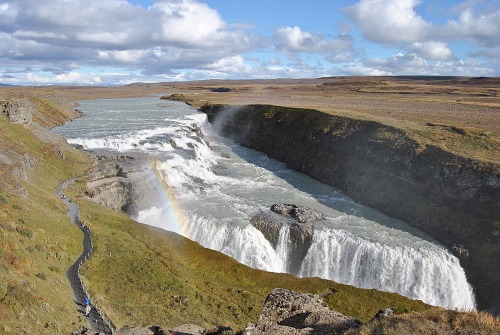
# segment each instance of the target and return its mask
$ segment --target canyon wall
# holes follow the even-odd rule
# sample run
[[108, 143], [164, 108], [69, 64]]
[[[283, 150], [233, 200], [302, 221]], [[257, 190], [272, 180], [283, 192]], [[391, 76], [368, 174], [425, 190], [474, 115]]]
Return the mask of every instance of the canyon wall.
[[407, 223], [424, 231], [454, 252], [459, 258], [475, 291], [479, 308], [497, 313], [500, 305], [500, 287], [498, 283], [500, 276], [499, 242], [500, 236], [500, 165], [475, 160], [455, 155], [436, 146], [421, 143], [411, 138], [402, 130], [376, 122], [331, 115], [316, 110], [290, 108], [266, 105], [229, 106], [217, 105], [207, 105], [201, 108], [220, 134], [231, 138], [241, 144], [264, 152], [272, 157], [284, 162], [293, 169], [303, 172], [316, 179], [339, 189], [354, 200]]

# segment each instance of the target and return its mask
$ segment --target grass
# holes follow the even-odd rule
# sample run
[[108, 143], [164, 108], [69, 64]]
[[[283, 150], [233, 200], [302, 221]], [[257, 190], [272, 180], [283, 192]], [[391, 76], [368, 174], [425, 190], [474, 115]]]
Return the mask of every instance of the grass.
[[[81, 241], [82, 235], [80, 230], [70, 224], [65, 207], [55, 194], [57, 185], [74, 174], [82, 173], [88, 166], [89, 160], [85, 156], [66, 145], [62, 145], [65, 154], [63, 158], [59, 156], [52, 144], [42, 141], [32, 133], [30, 129], [20, 125], [9, 123], [5, 115], [0, 113], [0, 132], [1, 154], [9, 158], [0, 164], [0, 244], [0, 320], [0, 334], [20, 333], [30, 333], [43, 334], [68, 333], [84, 321], [76, 310], [72, 297], [72, 293], [65, 275], [66, 270], [80, 254], [82, 249]], [[34, 168], [25, 168], [27, 180], [12, 175], [12, 171], [16, 166], [24, 169], [21, 155], [30, 155], [36, 163]], [[51, 109], [47, 109], [39, 115], [50, 114]], [[50, 115], [45, 120], [51, 120]]]
[[500, 333], [500, 319], [484, 312], [466, 312], [430, 310], [419, 314], [415, 314], [397, 315], [380, 320], [376, 320], [363, 325], [359, 330], [351, 330], [345, 335], [402, 335], [425, 334], [441, 334], [460, 335], [464, 334], [491, 335], [495, 335]]
[[[173, 327], [187, 323], [194, 323], [206, 327], [223, 325], [242, 330], [247, 323], [256, 321], [268, 292], [277, 287], [285, 287], [296, 291], [322, 294], [326, 303], [334, 309], [365, 321], [369, 320], [379, 309], [391, 306], [400, 310], [421, 311], [432, 308], [420, 301], [414, 301], [398, 295], [374, 290], [360, 289], [317, 278], [300, 279], [291, 275], [270, 273], [249, 268], [218, 252], [204, 248], [198, 244], [179, 235], [137, 223], [124, 215], [109, 210], [87, 200], [82, 196], [77, 201], [81, 206], [82, 219], [92, 230], [95, 252], [82, 268], [84, 280], [97, 305], [101, 307], [116, 326], [131, 325], [141, 326], [159, 324], [165, 327]], [[85, 193], [82, 182], [73, 186], [73, 195]]]

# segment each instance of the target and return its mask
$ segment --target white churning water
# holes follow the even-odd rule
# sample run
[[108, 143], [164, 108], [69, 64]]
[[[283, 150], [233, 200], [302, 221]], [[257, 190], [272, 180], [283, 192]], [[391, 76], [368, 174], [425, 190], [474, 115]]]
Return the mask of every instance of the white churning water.
[[205, 115], [182, 103], [161, 101], [157, 97], [82, 101], [80, 108], [87, 115], [55, 129], [72, 143], [82, 145], [88, 150], [109, 149], [122, 152], [133, 151], [149, 152], [158, 162], [156, 167], [166, 180], [184, 214], [182, 229], [171, 223], [173, 205], [166, 196], [163, 203], [150, 208], [142, 208], [135, 220], [181, 233], [205, 246], [222, 252], [252, 267], [275, 272], [284, 272], [290, 259], [289, 246], [289, 228], [281, 228], [276, 249], [250, 222], [250, 217], [274, 203], [292, 203], [321, 210], [328, 218], [316, 223], [312, 243], [302, 263], [299, 276], [316, 276], [355, 286], [394, 292], [435, 305], [448, 308], [475, 309], [474, 295], [457, 258], [433, 240], [402, 222], [392, 219], [374, 210], [357, 204], [333, 188], [320, 183], [300, 173], [288, 169], [284, 164], [255, 151], [238, 145], [215, 134]]

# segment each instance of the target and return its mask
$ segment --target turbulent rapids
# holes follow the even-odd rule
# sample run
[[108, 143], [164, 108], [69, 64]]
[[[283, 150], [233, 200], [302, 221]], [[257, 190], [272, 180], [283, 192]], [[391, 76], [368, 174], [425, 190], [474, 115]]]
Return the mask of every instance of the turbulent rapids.
[[334, 189], [295, 171], [261, 153], [240, 146], [218, 136], [204, 115], [181, 103], [161, 101], [155, 98], [83, 101], [80, 108], [87, 116], [55, 129], [72, 143], [81, 145], [90, 150], [142, 151], [148, 153], [155, 158], [154, 172], [169, 188], [168, 196], [155, 196], [155, 200], [137, 212], [135, 220], [180, 233], [206, 247], [220, 251], [252, 267], [275, 272], [286, 272], [291, 257], [288, 226], [282, 226], [277, 243], [274, 247], [250, 222], [251, 215], [268, 209], [272, 203], [293, 203], [319, 210], [325, 214], [325, 220], [316, 221], [311, 245], [296, 275], [304, 277], [316, 276], [355, 286], [394, 292], [435, 305], [448, 308], [473, 309], [475, 305], [473, 293], [457, 258], [430, 238], [401, 222], [355, 203]]

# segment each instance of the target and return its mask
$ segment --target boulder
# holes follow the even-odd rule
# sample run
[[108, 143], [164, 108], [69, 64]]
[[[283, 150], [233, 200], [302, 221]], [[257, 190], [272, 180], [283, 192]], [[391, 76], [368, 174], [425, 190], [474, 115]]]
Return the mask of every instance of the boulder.
[[376, 314], [372, 320], [381, 320], [386, 318], [395, 314], [395, 311], [391, 308], [384, 308], [386, 309], [379, 310]]
[[469, 255], [469, 251], [461, 244], [453, 244], [451, 248], [452, 251], [458, 258], [463, 259], [468, 257]]
[[81, 325], [70, 333], [72, 334], [70, 335], [89, 335], [93, 333], [86, 327], [82, 325]]
[[331, 310], [322, 300], [319, 296], [306, 293], [299, 293], [281, 288], [277, 288], [272, 291], [266, 299], [257, 323], [247, 325], [243, 333], [246, 335], [282, 334], [305, 334], [309, 335], [316, 334], [337, 334], [351, 328], [357, 328], [362, 324], [355, 319]]

